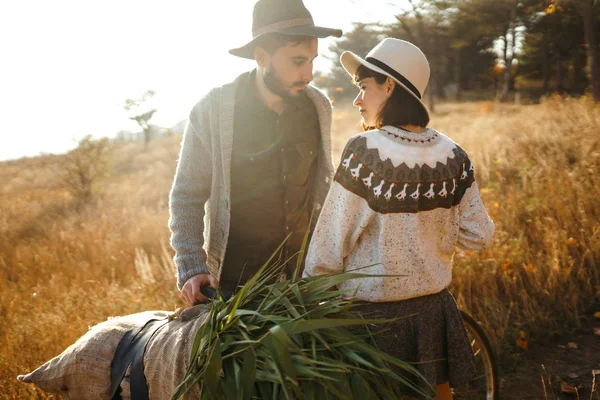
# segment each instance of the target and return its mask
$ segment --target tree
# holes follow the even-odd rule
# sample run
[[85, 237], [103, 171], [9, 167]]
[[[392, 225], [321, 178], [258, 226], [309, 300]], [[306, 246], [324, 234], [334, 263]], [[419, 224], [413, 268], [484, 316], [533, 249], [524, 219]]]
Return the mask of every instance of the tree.
[[[530, 17], [526, 22], [527, 30], [524, 41], [522, 61], [521, 65], [523, 73], [530, 77], [543, 79], [543, 91], [550, 90], [550, 76], [555, 76], [556, 85], [554, 89], [560, 91], [566, 89], [568, 85], [573, 93], [581, 90], [582, 82], [585, 77], [583, 71], [584, 45], [585, 39], [580, 17], [572, 4], [564, 3], [560, 5], [554, 4], [549, 4], [544, 0], [539, 0], [528, 9]], [[567, 71], [570, 71], [570, 77], [567, 76]]]
[[494, 64], [493, 54], [490, 50], [494, 40], [501, 32], [496, 25], [497, 14], [487, 10], [489, 3], [476, 0], [422, 0], [418, 2], [410, 1], [411, 9], [401, 10], [396, 17], [398, 22], [390, 26], [389, 35], [413, 42], [422, 49], [430, 61], [431, 71], [428, 100], [429, 108], [433, 111], [434, 104], [433, 95], [440, 98], [445, 98], [445, 90], [450, 82], [454, 82], [457, 100], [459, 99], [463, 88], [485, 87], [489, 84], [489, 76]]
[[599, 28], [597, 11], [600, 6], [600, 2], [596, 0], [571, 0], [576, 6], [583, 18], [587, 50], [587, 67], [590, 93], [595, 101], [600, 101], [600, 50], [598, 42], [598, 32]]
[[486, 88], [491, 82], [490, 76], [494, 66], [496, 57], [492, 50], [493, 44], [499, 34], [496, 26], [489, 13], [483, 12], [479, 9], [488, 5], [469, 0], [454, 0], [445, 2], [448, 10], [443, 16], [448, 22], [447, 34], [448, 56], [447, 69], [447, 80], [455, 81], [456, 99], [460, 100], [463, 89], [472, 90], [478, 88]]
[[79, 141], [78, 146], [66, 154], [64, 163], [62, 165], [62, 173], [61, 175], [63, 184], [80, 204], [84, 204], [90, 201], [99, 189], [103, 180], [107, 175], [107, 161], [109, 150], [109, 144], [108, 139], [93, 140], [90, 134]]
[[[594, 99], [600, 99], [600, 48], [597, 35], [600, 31], [599, 0], [408, 0], [408, 8], [399, 7], [395, 22], [385, 26], [358, 24], [339, 41], [331, 46], [334, 64], [331, 73], [320, 77], [318, 84], [328, 88], [331, 96], [338, 98], [352, 92], [348, 78], [337, 60], [344, 50], [351, 50], [360, 55], [364, 55], [385, 36], [389, 36], [410, 41], [422, 49], [430, 62], [431, 75], [427, 93], [429, 108], [433, 112], [434, 98], [443, 98], [449, 90], [456, 90], [456, 99], [460, 99], [462, 91], [489, 87], [492, 81], [496, 85], [496, 92], [499, 99], [507, 101], [518, 74], [526, 73], [528, 77], [543, 78], [543, 91], [550, 90], [551, 77], [556, 84], [556, 90], [569, 89], [577, 94], [587, 84]], [[583, 68], [587, 59], [587, 83]]]
[[456, 23], [463, 25], [462, 29], [458, 30], [459, 38], [471, 37], [477, 41], [477, 37], [484, 39], [490, 44], [487, 50], [492, 51], [494, 40], [502, 44], [502, 53], [499, 57], [504, 65], [504, 71], [502, 83], [502, 90], [499, 94], [499, 98], [506, 100], [512, 87], [514, 76], [513, 64], [517, 57], [517, 51], [524, 26], [523, 22], [526, 18], [525, 12], [526, 6], [531, 0], [455, 0], [460, 11]]
[[124, 109], [130, 113], [129, 119], [136, 121], [143, 131], [146, 148], [151, 138], [151, 131], [149, 121], [157, 110], [152, 108], [148, 110], [148, 102], [155, 95], [155, 91], [151, 90], [147, 90], [140, 98], [132, 99], [126, 99], [125, 102]]
[[437, 0], [427, 0], [421, 1], [416, 4], [413, 0], [409, 0], [412, 9], [401, 10], [396, 17], [398, 23], [388, 26], [388, 35], [409, 41], [421, 49], [429, 61], [431, 74], [428, 86], [428, 107], [432, 114], [435, 110], [434, 95], [444, 99], [445, 95], [444, 87], [447, 81], [445, 72], [448, 59], [448, 52], [450, 48], [450, 39], [448, 33], [451, 25], [450, 20], [456, 9], [452, 6], [451, 1]]
[[360, 23], [355, 23], [352, 30], [345, 33], [344, 37], [330, 45], [329, 50], [331, 54], [327, 57], [332, 63], [331, 71], [326, 74], [315, 76], [315, 81], [318, 86], [327, 90], [329, 96], [333, 101], [348, 100], [355, 96], [357, 91], [348, 75], [343, 68], [339, 60], [342, 53], [347, 50], [351, 51], [361, 57], [365, 57], [368, 52], [382, 39], [383, 33], [381, 29], [373, 25]]
[[517, 24], [517, 18], [518, 0], [512, 0], [510, 11], [510, 18], [508, 22], [508, 28], [505, 35], [505, 62], [504, 83], [502, 92], [500, 96], [500, 101], [507, 101], [511, 86], [513, 61], [515, 57]]

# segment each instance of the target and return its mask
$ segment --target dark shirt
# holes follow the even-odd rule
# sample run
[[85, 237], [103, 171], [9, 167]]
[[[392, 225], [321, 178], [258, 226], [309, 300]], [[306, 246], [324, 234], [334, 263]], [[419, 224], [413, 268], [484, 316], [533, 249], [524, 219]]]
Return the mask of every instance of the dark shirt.
[[320, 143], [320, 126], [316, 110], [312, 102], [304, 93], [289, 104], [281, 116], [260, 102], [254, 82], [256, 71], [239, 76], [234, 111], [234, 134], [231, 170], [231, 213], [230, 232], [220, 282], [222, 288], [233, 290], [239, 284], [244, 284], [269, 258], [288, 235], [292, 234], [280, 256], [285, 260], [299, 251], [304, 235], [308, 229], [311, 209], [311, 196], [317, 165], [317, 156]]

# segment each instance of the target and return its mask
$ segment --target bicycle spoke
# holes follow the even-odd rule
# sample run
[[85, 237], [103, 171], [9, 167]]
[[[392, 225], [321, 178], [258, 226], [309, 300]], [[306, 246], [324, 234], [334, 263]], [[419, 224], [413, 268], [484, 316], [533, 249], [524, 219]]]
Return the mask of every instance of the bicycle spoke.
[[473, 352], [474, 357], [476, 374], [469, 382], [459, 387], [453, 388], [454, 399], [459, 400], [477, 400], [481, 399], [494, 400], [498, 398], [493, 360], [491, 352], [491, 348], [483, 330], [471, 316], [461, 311], [466, 329]]

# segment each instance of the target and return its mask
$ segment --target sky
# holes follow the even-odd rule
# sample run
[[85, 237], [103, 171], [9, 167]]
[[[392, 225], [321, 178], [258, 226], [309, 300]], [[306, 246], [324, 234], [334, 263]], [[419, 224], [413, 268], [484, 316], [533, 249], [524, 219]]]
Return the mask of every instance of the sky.
[[[210, 89], [233, 80], [237, 75], [254, 67], [254, 62], [229, 55], [228, 50], [246, 44], [251, 38], [251, 19], [254, 0], [209, 1], [205, 0], [53, 0], [19, 0], [0, 3], [0, 161], [47, 153], [60, 153], [76, 146], [78, 140], [89, 134], [95, 137], [114, 137], [119, 130], [139, 131], [137, 124], [129, 120], [123, 106], [125, 99], [139, 97], [148, 89], [157, 91], [152, 104], [157, 110], [150, 123], [168, 128], [186, 118], [193, 105]], [[303, 0], [317, 25], [349, 30], [354, 22], [391, 22], [398, 7], [385, 0]], [[315, 62], [315, 69], [326, 71], [331, 63], [321, 56]], [[326, 39], [319, 42], [319, 54], [324, 55], [332, 39]]]

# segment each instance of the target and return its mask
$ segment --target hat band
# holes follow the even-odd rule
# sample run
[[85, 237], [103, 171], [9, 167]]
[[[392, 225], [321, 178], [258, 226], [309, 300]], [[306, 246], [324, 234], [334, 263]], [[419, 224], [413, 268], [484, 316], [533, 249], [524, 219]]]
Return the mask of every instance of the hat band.
[[282, 29], [295, 27], [305, 25], [314, 25], [313, 18], [299, 18], [283, 21], [282, 21], [265, 26], [264, 27], [253, 32], [253, 39], [263, 34], [274, 32]]
[[420, 99], [422, 98], [421, 94], [415, 86], [406, 78], [401, 74], [383, 62], [372, 57], [366, 57], [366, 61], [380, 68], [385, 71], [391, 75], [404, 85]]

